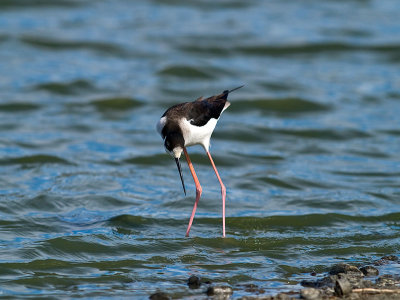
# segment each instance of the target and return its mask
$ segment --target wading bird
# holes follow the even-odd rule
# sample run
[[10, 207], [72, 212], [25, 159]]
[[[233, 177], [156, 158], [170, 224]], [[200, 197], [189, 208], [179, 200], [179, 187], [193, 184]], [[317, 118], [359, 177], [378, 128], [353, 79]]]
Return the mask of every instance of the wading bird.
[[183, 151], [196, 187], [196, 199], [185, 236], [189, 236], [189, 234], [197, 206], [202, 193], [202, 189], [189, 156], [187, 152], [186, 147], [199, 144], [204, 148], [217, 177], [221, 187], [222, 201], [223, 237], [225, 237], [225, 209], [226, 189], [220, 177], [209, 150], [211, 136], [216, 125], [223, 111], [229, 107], [230, 103], [227, 99], [229, 93], [242, 87], [242, 86], [229, 90], [225, 90], [220, 94], [204, 99], [201, 97], [194, 101], [177, 104], [169, 108], [162, 116], [157, 124], [157, 129], [164, 141], [164, 146], [167, 152], [172, 155], [175, 159], [185, 195], [186, 191], [182, 174], [180, 162], [179, 160]]

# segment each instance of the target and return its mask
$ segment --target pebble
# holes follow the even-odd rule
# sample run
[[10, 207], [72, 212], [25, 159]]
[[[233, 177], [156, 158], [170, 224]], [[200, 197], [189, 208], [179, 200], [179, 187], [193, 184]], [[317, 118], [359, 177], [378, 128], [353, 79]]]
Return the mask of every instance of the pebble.
[[305, 288], [300, 291], [300, 295], [302, 299], [311, 300], [315, 300], [320, 298], [320, 291], [318, 289], [312, 288]]
[[214, 299], [229, 299], [232, 294], [233, 294], [233, 290], [231, 287], [227, 286], [212, 286], [207, 289], [207, 296], [214, 296]]
[[279, 293], [279, 295], [278, 293], [274, 299], [275, 300], [287, 300], [294, 299], [292, 298], [288, 295], [284, 293]]

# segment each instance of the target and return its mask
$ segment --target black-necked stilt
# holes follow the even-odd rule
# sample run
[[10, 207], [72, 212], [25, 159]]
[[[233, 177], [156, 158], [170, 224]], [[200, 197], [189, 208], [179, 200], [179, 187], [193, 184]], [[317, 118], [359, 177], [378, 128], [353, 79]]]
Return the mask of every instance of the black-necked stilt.
[[203, 146], [206, 152], [221, 186], [223, 223], [223, 237], [225, 237], [225, 207], [226, 189], [220, 177], [209, 150], [210, 138], [222, 112], [229, 107], [230, 103], [227, 99], [229, 93], [242, 87], [241, 86], [231, 90], [225, 90], [220, 94], [204, 99], [201, 97], [192, 102], [187, 102], [178, 104], [171, 107], [163, 114], [157, 125], [157, 130], [164, 140], [164, 146], [167, 152], [175, 158], [185, 195], [186, 192], [179, 159], [183, 151], [196, 186], [196, 199], [185, 236], [189, 236], [189, 234], [200, 196], [202, 192], [202, 188], [198, 179], [191, 161], [186, 149], [186, 147], [198, 144]]

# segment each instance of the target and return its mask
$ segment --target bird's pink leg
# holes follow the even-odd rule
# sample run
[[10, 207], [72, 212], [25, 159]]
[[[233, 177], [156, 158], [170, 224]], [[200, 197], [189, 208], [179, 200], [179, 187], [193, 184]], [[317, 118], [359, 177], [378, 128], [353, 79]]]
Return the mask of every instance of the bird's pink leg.
[[186, 237], [188, 237], [194, 217], [198, 203], [199, 200], [201, 196], [202, 190], [202, 188], [193, 167], [192, 163], [188, 154], [185, 147], [183, 149], [189, 168], [194, 180], [196, 188], [196, 198], [195, 202], [190, 219], [187, 229], [186, 233]]
[[209, 151], [207, 151], [207, 154], [209, 158], [213, 168], [219, 181], [221, 187], [222, 201], [222, 206], [223, 224], [223, 237], [225, 237], [225, 205], [226, 193], [226, 189], [220, 177], [216, 167]]

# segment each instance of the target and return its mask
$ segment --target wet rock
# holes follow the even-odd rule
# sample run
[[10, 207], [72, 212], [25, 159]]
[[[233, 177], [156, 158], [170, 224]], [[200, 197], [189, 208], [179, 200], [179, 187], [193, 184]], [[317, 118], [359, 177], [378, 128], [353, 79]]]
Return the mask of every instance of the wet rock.
[[399, 257], [398, 257], [394, 255], [387, 255], [389, 256], [385, 256], [380, 259], [382, 259], [390, 261], [397, 262], [399, 261]]
[[357, 267], [347, 264], [337, 264], [332, 267], [329, 273], [330, 274], [334, 276], [337, 276], [337, 278], [332, 278], [334, 282], [334, 286], [336, 286], [336, 283], [337, 279], [340, 279], [345, 277], [350, 283], [350, 285], [354, 288], [360, 288], [364, 287], [363, 281], [364, 275]]
[[194, 275], [193, 275], [188, 279], [188, 283], [187, 283], [190, 289], [198, 289], [201, 285], [201, 283], [200, 278]]
[[245, 284], [244, 287], [246, 292], [256, 292], [258, 290], [258, 286], [254, 284]]
[[389, 274], [381, 276], [376, 280], [376, 282], [377, 286], [382, 287], [394, 287], [398, 285], [400, 285], [400, 275], [394, 275]]
[[[303, 298], [310, 297], [314, 297], [313, 290], [317, 289], [320, 294], [316, 299], [336, 299], [343, 298], [349, 300], [389, 300], [400, 299], [400, 275], [396, 274], [383, 275], [375, 280], [365, 280], [365, 276], [376, 277], [379, 273], [378, 269], [370, 265], [365, 266], [359, 269], [354, 266], [342, 263], [333, 266], [326, 277], [314, 281], [310, 280], [302, 280], [301, 285], [307, 288], [301, 291], [297, 295]], [[379, 264], [396, 263], [400, 263], [399, 257], [392, 255], [381, 258], [378, 262]]]
[[342, 276], [342, 277], [337, 279], [335, 283], [334, 292], [335, 290], [335, 295], [342, 297], [348, 294], [352, 291], [352, 286], [350, 282], [347, 278], [346, 276]]
[[154, 293], [155, 294], [150, 295], [149, 299], [152, 300], [170, 300], [171, 298], [166, 294], [162, 292], [158, 292]]
[[329, 287], [333, 288], [336, 280], [337, 278], [336, 274], [335, 276], [328, 276], [321, 279], [318, 279], [314, 281], [308, 280], [304, 280], [299, 283], [304, 287], [315, 288]]
[[246, 292], [256, 294], [262, 294], [266, 291], [263, 289], [258, 287], [257, 285], [253, 284], [243, 284], [245, 285], [241, 285], [239, 286], [243, 287]]
[[284, 293], [280, 293], [275, 296], [245, 296], [238, 299], [239, 300], [285, 300], [298, 299], [298, 297], [296, 295], [295, 298], [289, 296], [288, 294]]
[[388, 264], [392, 262], [399, 262], [399, 258], [397, 256], [393, 255], [387, 255], [389, 256], [385, 256], [378, 260], [374, 262], [375, 263], [373, 264], [378, 266]]
[[[308, 279], [301, 282], [304, 289], [280, 293], [274, 296], [268, 295], [259, 295], [260, 290], [264, 291], [254, 284], [240, 284], [235, 287], [245, 291], [250, 294], [239, 299], [241, 300], [270, 300], [307, 299], [327, 299], [338, 300], [341, 298], [348, 300], [389, 300], [400, 299], [400, 275], [396, 274], [383, 275], [376, 279], [379, 272], [377, 268], [373, 266], [371, 261], [371, 265], [367, 265], [359, 268], [345, 263], [334, 265], [325, 277], [314, 280]], [[212, 296], [212, 299], [229, 299], [232, 294], [232, 288], [216, 286], [218, 287], [208, 288], [207, 295]], [[378, 261], [388, 263], [400, 263], [400, 261], [397, 256], [390, 255], [382, 258]], [[228, 288], [228, 292], [218, 290], [222, 288]], [[365, 276], [370, 276], [367, 281]], [[318, 276], [320, 274], [309, 274]]]
[[232, 294], [233, 294], [233, 290], [231, 287], [227, 286], [212, 286], [207, 289], [207, 296], [213, 296], [215, 300], [216, 299], [229, 299]]
[[329, 272], [330, 275], [336, 275], [340, 273], [348, 274], [351, 273], [358, 274], [361, 276], [363, 276], [362, 272], [356, 267], [351, 265], [342, 263], [343, 264], [337, 264], [331, 267], [331, 269]]
[[379, 271], [375, 267], [367, 265], [368, 266], [365, 266], [358, 269], [366, 276], [377, 276], [379, 275]]
[[318, 289], [312, 288], [306, 288], [300, 291], [300, 296], [302, 299], [313, 300], [319, 299], [321, 295], [321, 293]]

